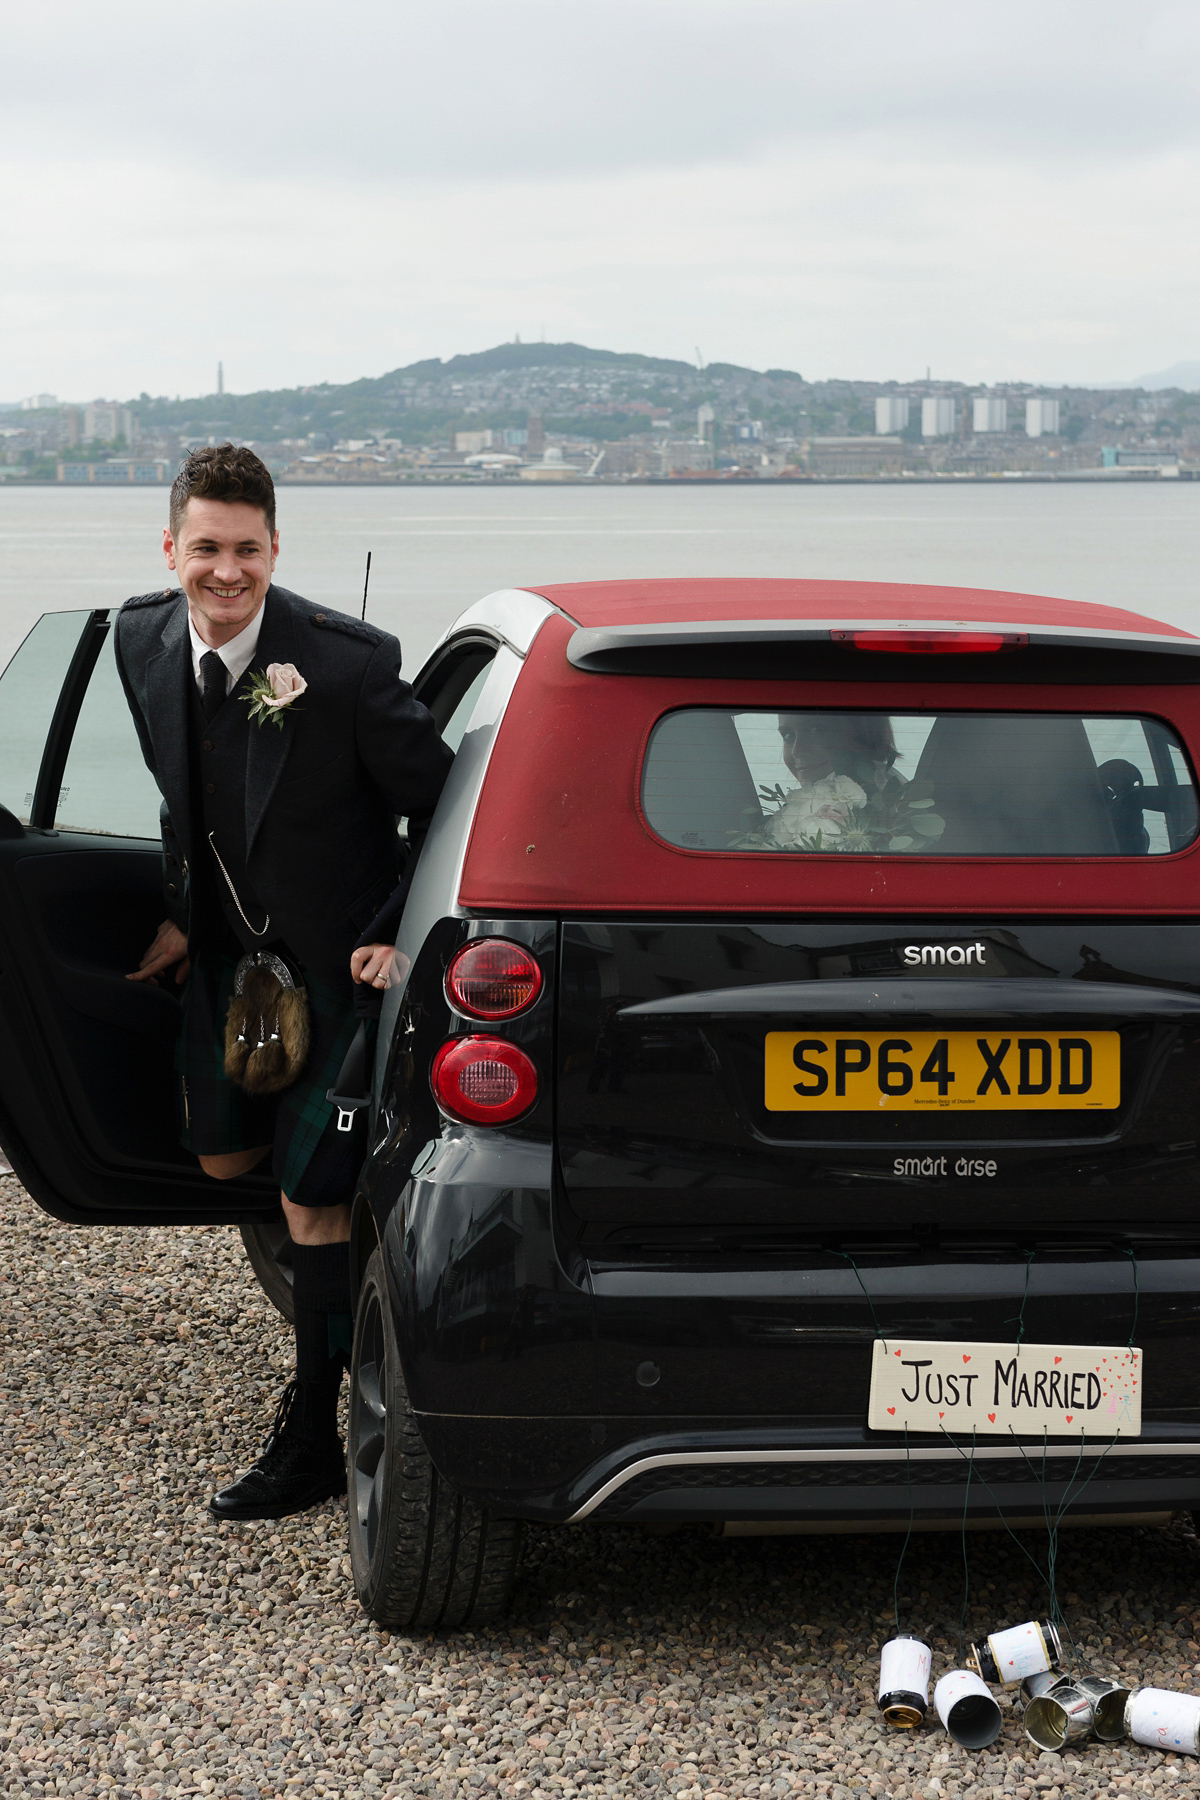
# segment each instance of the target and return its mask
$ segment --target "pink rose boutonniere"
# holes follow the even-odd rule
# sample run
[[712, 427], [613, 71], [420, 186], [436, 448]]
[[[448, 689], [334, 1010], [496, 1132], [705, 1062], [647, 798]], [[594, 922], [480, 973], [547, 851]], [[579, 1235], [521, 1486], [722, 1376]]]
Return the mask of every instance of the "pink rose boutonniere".
[[252, 673], [242, 694], [249, 704], [249, 715], [260, 727], [269, 720], [282, 730], [284, 720], [284, 711], [306, 691], [307, 683], [292, 663], [272, 663], [263, 671]]

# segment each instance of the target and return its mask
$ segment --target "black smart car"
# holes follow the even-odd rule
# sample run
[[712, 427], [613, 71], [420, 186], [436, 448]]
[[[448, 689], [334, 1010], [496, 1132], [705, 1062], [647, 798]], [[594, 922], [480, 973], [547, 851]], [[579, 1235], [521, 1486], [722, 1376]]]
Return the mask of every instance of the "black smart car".
[[[504, 1604], [523, 1521], [704, 1522], [725, 1532], [855, 1529], [961, 1518], [1041, 1522], [1043, 1495], [1101, 1520], [1161, 1518], [1200, 1505], [1200, 851], [1194, 770], [1200, 753], [1200, 639], [1115, 609], [983, 591], [758, 580], [594, 584], [492, 594], [457, 621], [416, 681], [457, 756], [406, 903], [374, 1070], [344, 1070], [339, 1103], [371, 1106], [371, 1146], [355, 1210], [357, 1309], [348, 1455], [350, 1540], [357, 1593], [372, 1616], [395, 1626], [452, 1627]], [[123, 978], [161, 915], [157, 807], [117, 686], [104, 612], [44, 617], [0, 682], [0, 1138], [33, 1198], [57, 1217], [87, 1224], [239, 1223], [266, 1291], [287, 1310], [287, 1244], [265, 1179], [213, 1188], [173, 1143], [170, 1083], [176, 999]]]

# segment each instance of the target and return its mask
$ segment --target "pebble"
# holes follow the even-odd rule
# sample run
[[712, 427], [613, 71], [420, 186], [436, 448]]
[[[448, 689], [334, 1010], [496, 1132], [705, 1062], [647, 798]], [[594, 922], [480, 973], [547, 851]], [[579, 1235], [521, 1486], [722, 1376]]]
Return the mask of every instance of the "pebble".
[[[195, 1794], [222, 1800], [376, 1800], [377, 1796], [541, 1800], [674, 1795], [709, 1800], [883, 1796], [906, 1800], [1053, 1800], [1200, 1792], [1200, 1759], [1166, 1757], [1128, 1742], [1039, 1755], [1006, 1698], [1002, 1737], [985, 1753], [964, 1753], [936, 1725], [909, 1736], [884, 1727], [875, 1708], [879, 1647], [892, 1632], [898, 1537], [718, 1539], [697, 1528], [667, 1534], [589, 1526], [531, 1531], [516, 1604], [503, 1624], [449, 1637], [389, 1635], [363, 1616], [351, 1591], [342, 1503], [281, 1522], [216, 1526], [204, 1510], [208, 1495], [254, 1458], [290, 1370], [290, 1336], [257, 1287], [235, 1231], [66, 1227], [41, 1214], [12, 1178], [0, 1179], [0, 1470], [0, 1557], [6, 1626], [0, 1634], [0, 1794], [156, 1800]], [[1183, 1520], [1163, 1530], [1062, 1531], [1058, 1593], [1081, 1656], [1094, 1670], [1144, 1684], [1200, 1690], [1200, 1546]], [[937, 1674], [957, 1663], [963, 1588], [960, 1537], [914, 1535], [899, 1580], [900, 1626], [931, 1639]], [[1009, 1537], [971, 1535], [968, 1637], [1041, 1614], [1046, 1589]], [[1020, 1540], [1044, 1562], [1044, 1534]]]

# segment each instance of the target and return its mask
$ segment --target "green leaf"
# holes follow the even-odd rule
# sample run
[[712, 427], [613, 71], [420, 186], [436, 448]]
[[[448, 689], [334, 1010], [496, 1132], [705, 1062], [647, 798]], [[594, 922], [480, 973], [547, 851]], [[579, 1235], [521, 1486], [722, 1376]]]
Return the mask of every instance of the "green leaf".
[[889, 842], [888, 847], [889, 851], [900, 851], [905, 850], [912, 846], [914, 841], [912, 837], [905, 835], [901, 835], [892, 838]]
[[937, 815], [929, 814], [920, 816], [912, 820], [912, 828], [923, 836], [930, 838], [940, 837], [945, 829], [945, 820]]
[[908, 805], [914, 810], [922, 809], [932, 807], [934, 803], [932, 799], [917, 799], [907, 801]]

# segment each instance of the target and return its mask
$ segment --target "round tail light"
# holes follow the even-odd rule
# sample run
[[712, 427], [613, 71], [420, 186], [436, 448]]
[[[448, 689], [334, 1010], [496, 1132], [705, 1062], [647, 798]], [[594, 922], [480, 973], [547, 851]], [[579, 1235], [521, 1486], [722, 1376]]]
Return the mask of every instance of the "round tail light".
[[455, 1119], [476, 1124], [502, 1124], [518, 1118], [532, 1106], [538, 1094], [537, 1072], [531, 1060], [521, 1048], [503, 1039], [478, 1035], [450, 1039], [438, 1049], [432, 1064], [431, 1084], [436, 1101], [442, 1110]]
[[466, 1016], [492, 1021], [515, 1016], [533, 1003], [541, 990], [543, 978], [539, 963], [525, 947], [497, 938], [486, 938], [471, 942], [459, 949], [450, 961], [445, 978], [446, 995], [451, 1005]]

